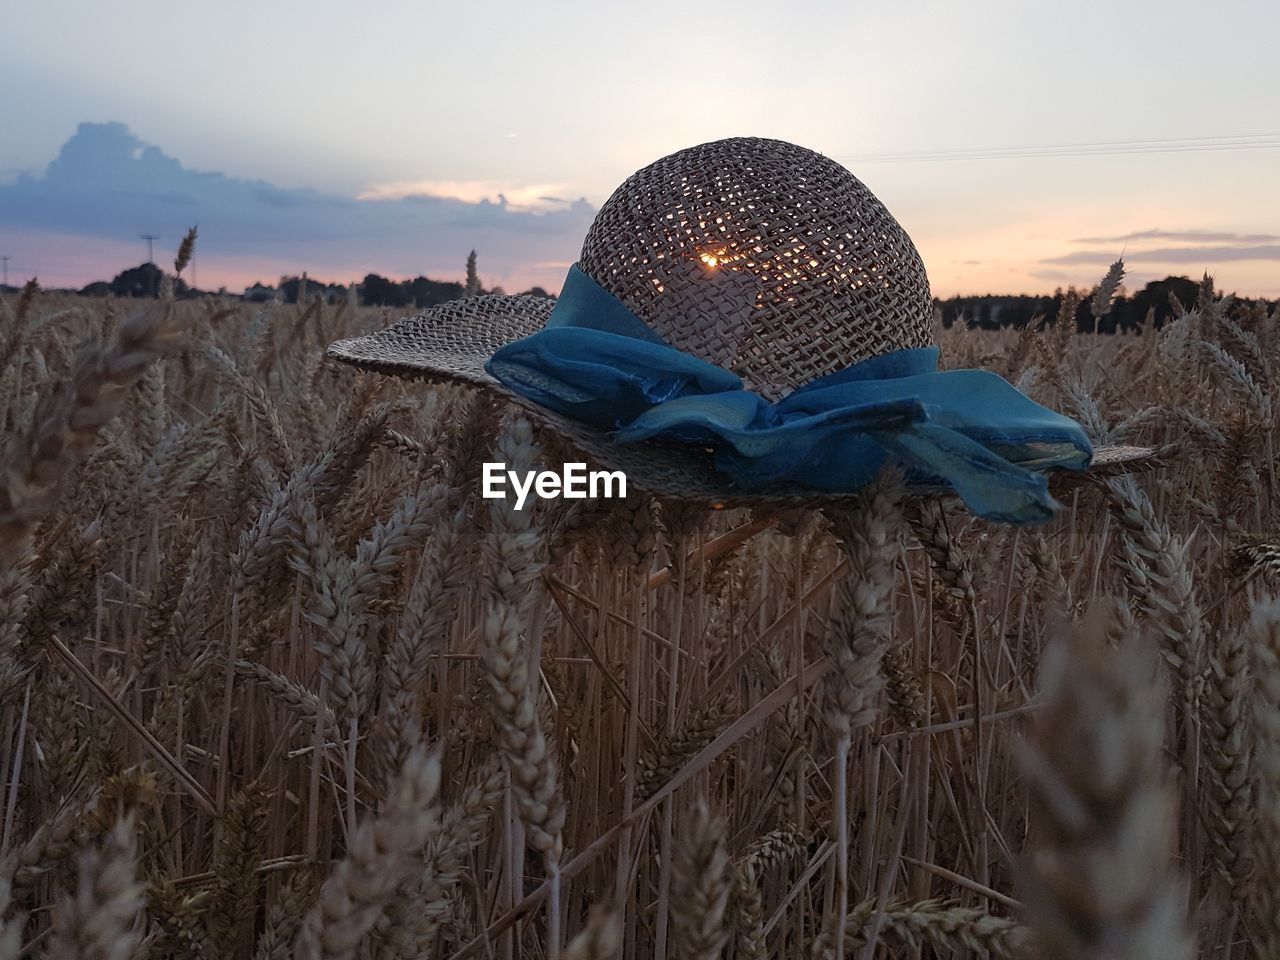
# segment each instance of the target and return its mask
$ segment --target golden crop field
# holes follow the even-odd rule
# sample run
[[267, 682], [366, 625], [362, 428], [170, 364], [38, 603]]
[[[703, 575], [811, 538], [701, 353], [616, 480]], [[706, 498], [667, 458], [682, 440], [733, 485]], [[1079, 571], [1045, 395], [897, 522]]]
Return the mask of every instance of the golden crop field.
[[1273, 594], [1280, 558], [1273, 390], [1280, 381], [1280, 311], [1224, 301], [1209, 285], [1173, 322], [1130, 335], [1074, 334], [1066, 323], [1003, 333], [938, 329], [945, 366], [986, 366], [1085, 425], [1093, 440], [1158, 447], [1159, 459], [1138, 472], [1062, 487], [1059, 517], [1043, 527], [1009, 528], [972, 519], [957, 502], [905, 497], [887, 474], [850, 507], [823, 512], [715, 510], [649, 499], [532, 501], [525, 509], [479, 496], [482, 462], [558, 463], [569, 457], [556, 438], [478, 393], [363, 374], [323, 359], [327, 344], [395, 320], [384, 310], [217, 300], [91, 300], [30, 290], [0, 300], [0, 398], [6, 442], [0, 491], [0, 958], [678, 958], [1235, 958], [1280, 956], [1280, 607]]

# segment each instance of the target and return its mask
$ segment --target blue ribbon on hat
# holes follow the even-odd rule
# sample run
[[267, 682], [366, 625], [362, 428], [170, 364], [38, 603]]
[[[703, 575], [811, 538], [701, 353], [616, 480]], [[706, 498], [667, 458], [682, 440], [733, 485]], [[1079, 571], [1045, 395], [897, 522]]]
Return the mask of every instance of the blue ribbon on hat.
[[674, 348], [575, 264], [543, 330], [500, 347], [486, 363], [486, 371], [516, 393], [568, 417], [611, 432], [620, 445], [659, 437], [713, 448], [715, 469], [744, 492], [791, 484], [831, 492], [855, 492], [872, 479], [889, 457], [901, 468], [909, 488], [957, 492], [971, 511], [987, 519], [1017, 524], [1043, 522], [1056, 508], [1043, 471], [1054, 468], [1082, 470], [1089, 466], [1093, 448], [1075, 421], [1037, 404], [993, 372], [973, 369], [937, 371], [938, 347], [904, 349], [867, 359], [809, 382], [773, 404], [747, 388], [736, 374]]

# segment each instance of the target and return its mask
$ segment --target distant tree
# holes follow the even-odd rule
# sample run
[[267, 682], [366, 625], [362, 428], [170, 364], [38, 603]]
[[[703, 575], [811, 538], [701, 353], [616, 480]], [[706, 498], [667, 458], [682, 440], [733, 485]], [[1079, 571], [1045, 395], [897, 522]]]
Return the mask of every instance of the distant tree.
[[505, 290], [500, 286], [495, 286], [488, 291], [489, 295], [501, 296], [505, 296]]
[[[1097, 331], [1101, 334], [1111, 334], [1137, 330], [1145, 317], [1137, 315], [1131, 299], [1126, 293], [1122, 292], [1111, 301], [1109, 312], [1097, 321]], [[1080, 330], [1093, 331], [1093, 315], [1091, 310], [1084, 312]]]
[[423, 276], [419, 276], [408, 282], [410, 296], [415, 307], [420, 308], [425, 308], [461, 298], [464, 294], [464, 288], [462, 284], [456, 281], [436, 281]]
[[411, 302], [411, 295], [406, 285], [382, 277], [376, 274], [368, 274], [361, 283], [362, 304], [366, 306], [383, 306], [402, 307]]
[[1149, 310], [1153, 308], [1157, 327], [1174, 317], [1174, 310], [1169, 296], [1174, 296], [1185, 307], [1189, 308], [1194, 305], [1199, 294], [1199, 284], [1189, 278], [1169, 276], [1162, 280], [1151, 281], [1143, 289], [1133, 296], [1130, 302], [1130, 314], [1137, 325], [1143, 322]]
[[118, 297], [154, 297], [158, 294], [162, 272], [154, 263], [148, 262], [121, 272], [110, 283], [112, 294]]
[[472, 250], [467, 258], [466, 269], [466, 279], [464, 293], [464, 297], [472, 297], [477, 295], [482, 292], [477, 272], [477, 255], [475, 250]]
[[253, 302], [266, 302], [278, 296], [278, 289], [264, 286], [260, 281], [256, 281], [246, 288], [243, 296], [246, 301]]
[[289, 303], [309, 302], [318, 294], [326, 301], [331, 301], [345, 293], [345, 286], [317, 281], [304, 275], [302, 277], [292, 276], [280, 277], [279, 286], [282, 302]]
[[531, 290], [525, 291], [523, 295], [528, 295], [551, 299], [555, 299], [555, 296], [539, 286], [535, 286], [530, 289]]
[[1009, 327], [1021, 328], [1038, 316], [1057, 309], [1050, 298], [1024, 295], [982, 295], [984, 296], [954, 297], [944, 301], [935, 301], [935, 307], [941, 311], [944, 326], [949, 327], [962, 317], [969, 326], [990, 329]]
[[111, 284], [106, 281], [95, 281], [81, 288], [79, 292], [80, 296], [97, 297], [105, 297], [111, 294], [112, 290]]

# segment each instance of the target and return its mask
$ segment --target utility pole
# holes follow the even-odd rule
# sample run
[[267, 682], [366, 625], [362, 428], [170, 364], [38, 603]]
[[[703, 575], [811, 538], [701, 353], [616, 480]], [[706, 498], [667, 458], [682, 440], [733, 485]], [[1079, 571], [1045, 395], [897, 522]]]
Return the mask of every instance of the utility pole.
[[3, 263], [3, 285], [6, 289], [8, 286], [8, 263], [11, 257], [7, 255], [2, 255], [0, 259]]
[[[160, 238], [159, 235], [145, 234], [138, 235], [147, 242], [148, 256], [147, 262], [154, 266], [153, 247], [153, 242]], [[153, 285], [152, 296], [158, 296], [158, 292], [159, 276], [153, 278]]]

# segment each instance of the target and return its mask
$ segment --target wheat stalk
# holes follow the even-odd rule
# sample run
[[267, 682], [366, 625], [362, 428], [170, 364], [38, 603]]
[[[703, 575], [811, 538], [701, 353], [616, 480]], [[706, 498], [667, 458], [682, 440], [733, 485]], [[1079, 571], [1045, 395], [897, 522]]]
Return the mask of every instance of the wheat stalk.
[[1130, 636], [1114, 651], [1106, 642], [1106, 622], [1098, 614], [1050, 647], [1041, 673], [1045, 708], [1038, 716], [1035, 737], [1022, 753], [1022, 767], [1029, 783], [1035, 850], [1024, 871], [1027, 912], [1042, 957], [1064, 960], [1110, 957], [1132, 960], [1190, 958], [1192, 946], [1182, 917], [1185, 895], [1171, 868], [1174, 831], [1174, 805], [1163, 762], [1165, 696], [1143, 647]]
[[101, 849], [86, 851], [79, 857], [78, 881], [74, 894], [64, 899], [55, 910], [52, 935], [46, 955], [52, 960], [129, 960], [138, 939], [135, 924], [143, 904], [142, 889], [135, 879], [135, 820], [131, 816], [120, 820], [107, 836]]
[[389, 791], [380, 813], [356, 827], [344, 859], [334, 867], [302, 924], [294, 956], [300, 960], [353, 960], [365, 938], [410, 872], [415, 856], [439, 828], [440, 815], [436, 800], [440, 779], [439, 758], [420, 749], [411, 753]]
[[[492, 710], [499, 747], [505, 759], [514, 798], [531, 845], [542, 854], [555, 893], [557, 888], [566, 812], [555, 759], [539, 719], [535, 664], [530, 663], [530, 652], [523, 634], [527, 620], [523, 614], [530, 590], [543, 569], [538, 554], [540, 532], [530, 511], [518, 511], [504, 499], [494, 501], [490, 511], [491, 532], [483, 540], [485, 587], [481, 656], [493, 695]], [[499, 441], [494, 457], [516, 472], [531, 469], [537, 455], [529, 422], [520, 417], [509, 422]], [[548, 952], [553, 957], [559, 954], [559, 901], [554, 894], [549, 903]]]
[[1280, 876], [1273, 867], [1280, 857], [1280, 602], [1270, 598], [1253, 605], [1248, 633], [1253, 653], [1253, 669], [1256, 680], [1256, 693], [1252, 705], [1252, 717], [1257, 740], [1254, 771], [1257, 818], [1256, 860], [1261, 867], [1255, 889], [1252, 916], [1259, 957], [1273, 956], [1280, 952]]
[[724, 846], [724, 820], [712, 814], [704, 801], [699, 801], [681, 832], [683, 841], [676, 846], [672, 888], [672, 915], [675, 955], [682, 960], [716, 960], [730, 937], [725, 922], [731, 888], [729, 859]]

